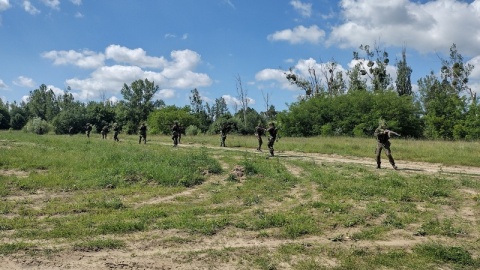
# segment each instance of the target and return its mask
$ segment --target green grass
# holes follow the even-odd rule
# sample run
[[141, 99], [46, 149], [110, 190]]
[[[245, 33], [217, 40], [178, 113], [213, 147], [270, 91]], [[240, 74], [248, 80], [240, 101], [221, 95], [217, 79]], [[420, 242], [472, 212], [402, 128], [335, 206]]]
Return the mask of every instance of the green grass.
[[[176, 263], [185, 266], [197, 261], [212, 268], [228, 265], [238, 269], [477, 269], [480, 265], [478, 210], [480, 203], [480, 179], [474, 175], [433, 174], [411, 171], [378, 170], [354, 163], [316, 162], [285, 157], [268, 159], [266, 154], [245, 150], [257, 147], [255, 138], [230, 135], [227, 140], [228, 149], [202, 146], [217, 146], [218, 136], [183, 137], [181, 147], [173, 148], [168, 136], [150, 136], [146, 145], [138, 143], [136, 136], [120, 136], [120, 143], [94, 137], [45, 135], [40, 136], [19, 132], [0, 132], [0, 256], [47, 256], [51, 253], [92, 252], [117, 250], [128, 251], [132, 247], [150, 245], [159, 249], [177, 248]], [[478, 166], [478, 143], [395, 140], [393, 145], [396, 158], [414, 161], [440, 162], [445, 164]], [[372, 158], [374, 142], [370, 138], [313, 138], [281, 138], [276, 147], [276, 151], [298, 151]], [[215, 249], [201, 244], [221, 242]], [[233, 168], [241, 168], [243, 175], [234, 174]]]

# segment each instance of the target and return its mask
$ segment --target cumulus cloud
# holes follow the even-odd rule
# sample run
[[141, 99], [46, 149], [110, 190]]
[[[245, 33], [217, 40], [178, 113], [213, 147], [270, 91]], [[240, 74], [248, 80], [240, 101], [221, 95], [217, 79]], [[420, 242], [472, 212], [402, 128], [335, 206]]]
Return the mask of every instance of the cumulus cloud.
[[[132, 49], [116, 45], [111, 45], [106, 48], [105, 53], [99, 53], [87, 50], [78, 52], [73, 50], [67, 51], [52, 51], [42, 53], [42, 57], [52, 60], [54, 65], [72, 65], [84, 68], [94, 69], [87, 78], [71, 78], [66, 81], [66, 85], [70, 86], [78, 95], [79, 99], [94, 99], [106, 94], [114, 95], [119, 93], [125, 83], [129, 84], [134, 81], [140, 79], [147, 79], [156, 83], [161, 89], [157, 95], [159, 98], [166, 99], [174, 97], [177, 90], [190, 89], [212, 85], [212, 81], [207, 74], [195, 72], [195, 70], [201, 62], [201, 56], [196, 52], [189, 50], [180, 50], [171, 52], [169, 60], [164, 57], [159, 57], [149, 56], [142, 48]], [[114, 62], [112, 65], [105, 65], [107, 60]]]
[[29, 88], [31, 88], [35, 87], [36, 84], [32, 78], [30, 78], [23, 76], [19, 76], [13, 83], [18, 86]]
[[312, 4], [310, 3], [303, 3], [299, 0], [292, 0], [291, 2], [290, 0], [290, 5], [292, 5], [296, 11], [302, 15], [304, 17], [310, 17], [312, 13]]
[[140, 48], [132, 49], [127, 48], [119, 45], [111, 45], [106, 48], [105, 54], [106, 58], [114, 60], [115, 62], [136, 65], [142, 67], [148, 67], [159, 68], [164, 66], [167, 61], [162, 57], [155, 57], [147, 56], [146, 51]]
[[[404, 0], [375, 1], [371, 0], [342, 0], [340, 4], [343, 22], [333, 27], [327, 42], [328, 45], [335, 45], [345, 48], [352, 47], [356, 48], [361, 44], [370, 44], [374, 41], [379, 40], [386, 45], [401, 46], [407, 45], [420, 52], [447, 51], [453, 43], [457, 43], [459, 50], [470, 55], [480, 54], [480, 49], [478, 45], [480, 41], [480, 1], [476, 0], [471, 3], [457, 0], [436, 0], [423, 3], [416, 1]], [[463, 43], [458, 44], [459, 40]]]
[[75, 5], [81, 5], [82, 4], [82, 0], [70, 0], [70, 2], [71, 2]]
[[3, 82], [4, 81], [0, 79], [0, 88], [4, 88], [2, 89], [7, 88], [7, 85]]
[[58, 11], [60, 4], [60, 0], [42, 0], [43, 3], [47, 6], [53, 9], [57, 9]]
[[3, 11], [11, 7], [10, 2], [9, 4], [9, 0], [0, 0], [0, 11]]
[[317, 44], [322, 41], [325, 36], [325, 31], [321, 29], [317, 26], [313, 25], [307, 28], [301, 25], [291, 29], [287, 29], [276, 32], [267, 36], [268, 41], [287, 41], [292, 44], [297, 44], [308, 43]]
[[[242, 104], [240, 99], [237, 98], [230, 95], [222, 95], [222, 97], [225, 101], [227, 105], [233, 106], [239, 108], [240, 108], [241, 104]], [[255, 104], [255, 100], [247, 96], [248, 104], [251, 105]]]
[[26, 0], [24, 0], [22, 5], [25, 11], [30, 14], [33, 15], [40, 13], [40, 9], [39, 11], [35, 6], [32, 5], [30, 1]]
[[75, 13], [74, 17], [77, 18], [83, 18], [84, 16], [82, 13], [78, 12], [76, 13]]
[[172, 98], [175, 96], [175, 91], [172, 89], [161, 89], [155, 95], [157, 100], [161, 99], [164, 100]]
[[101, 53], [97, 53], [92, 51], [86, 50], [79, 52], [72, 50], [67, 51], [53, 51], [45, 52], [41, 54], [42, 57], [48, 59], [53, 60], [54, 65], [73, 65], [77, 66], [81, 68], [90, 69], [99, 67], [103, 65], [105, 60], [105, 55]]

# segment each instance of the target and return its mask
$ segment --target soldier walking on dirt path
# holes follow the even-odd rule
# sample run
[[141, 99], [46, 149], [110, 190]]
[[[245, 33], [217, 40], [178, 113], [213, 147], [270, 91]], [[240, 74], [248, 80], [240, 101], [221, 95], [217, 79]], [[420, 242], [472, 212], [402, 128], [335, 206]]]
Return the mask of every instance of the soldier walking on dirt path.
[[276, 128], [274, 123], [272, 121], [269, 125], [269, 128], [265, 131], [267, 131], [269, 135], [268, 138], [268, 143], [267, 145], [269, 149], [270, 154], [273, 158], [274, 154], [274, 143], [276, 142], [277, 138], [278, 129]]
[[392, 134], [393, 135], [399, 136], [401, 135], [397, 133], [387, 129], [387, 124], [383, 121], [382, 120], [379, 126], [376, 130], [375, 129], [374, 135], [376, 138], [377, 142], [377, 146], [375, 152], [376, 155], [377, 169], [381, 169], [381, 155], [382, 149], [384, 149], [390, 163], [395, 170], [399, 169], [398, 168], [395, 164], [395, 162], [391, 152], [390, 145], [391, 145], [389, 140]]
[[263, 142], [262, 136], [266, 135], [265, 134], [266, 129], [263, 127], [261, 122], [260, 121], [255, 129], [255, 134], [257, 138], [258, 142], [258, 146], [256, 150], [261, 152], [262, 151], [261, 149]]

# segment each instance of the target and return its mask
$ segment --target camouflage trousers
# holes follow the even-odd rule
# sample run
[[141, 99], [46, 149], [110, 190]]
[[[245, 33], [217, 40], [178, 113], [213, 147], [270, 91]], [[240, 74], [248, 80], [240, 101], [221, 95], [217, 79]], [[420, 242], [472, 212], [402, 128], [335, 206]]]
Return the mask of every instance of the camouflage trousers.
[[389, 160], [389, 163], [393, 166], [395, 166], [395, 162], [390, 149], [390, 143], [382, 143], [378, 142], [377, 145], [375, 152], [376, 156], [377, 167], [380, 167], [381, 163], [381, 154], [382, 150], [385, 150], [385, 154], [386, 154]]

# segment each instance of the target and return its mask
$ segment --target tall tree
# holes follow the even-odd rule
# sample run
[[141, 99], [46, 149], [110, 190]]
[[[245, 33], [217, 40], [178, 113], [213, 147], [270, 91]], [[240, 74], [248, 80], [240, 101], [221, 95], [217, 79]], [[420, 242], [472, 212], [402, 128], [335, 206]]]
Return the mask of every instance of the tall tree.
[[472, 64], [468, 64], [464, 63], [463, 57], [458, 51], [455, 44], [453, 44], [450, 49], [450, 54], [449, 59], [441, 59], [442, 63], [441, 73], [441, 77], [444, 82], [451, 84], [458, 94], [459, 93], [465, 92], [470, 95], [471, 102], [476, 102], [476, 92], [468, 85], [469, 81], [469, 77], [474, 67]]
[[249, 102], [248, 94], [248, 90], [247, 89], [243, 87], [242, 81], [240, 76], [238, 75], [236, 78], [236, 88], [238, 97], [240, 101], [241, 109], [243, 113], [243, 122], [245, 129], [247, 126], [247, 110]]
[[[149, 114], [151, 112], [154, 110], [155, 104], [152, 99], [156, 92], [159, 90], [159, 86], [154, 83], [153, 81], [151, 82], [147, 79], [143, 80], [139, 80], [132, 82], [130, 86], [125, 83], [122, 89], [121, 93], [125, 102], [127, 113], [126, 111], [126, 116], [133, 127], [139, 127], [140, 122], [146, 121]], [[131, 133], [137, 131], [136, 128], [133, 130], [128, 131]]]
[[375, 45], [373, 49], [368, 45], [361, 45], [359, 48], [362, 53], [363, 51], [363, 57], [360, 52], [354, 51], [353, 56], [354, 60], [359, 60], [362, 67], [361, 74], [369, 77], [372, 83], [373, 91], [376, 92], [383, 91], [389, 88], [392, 80], [390, 74], [388, 74], [386, 69], [389, 62], [388, 53], [384, 50]]
[[396, 89], [398, 93], [400, 96], [405, 95], [412, 95], [412, 89], [411, 78], [412, 70], [410, 66], [408, 66], [406, 58], [406, 50], [404, 47], [402, 50], [402, 58], [401, 60], [397, 62], [396, 67], [397, 65], [397, 78], [395, 83], [396, 85]]
[[57, 115], [60, 110], [53, 90], [47, 88], [46, 84], [42, 84], [39, 88], [32, 91], [30, 91], [27, 107], [31, 117], [38, 117], [48, 122], [52, 120]]

